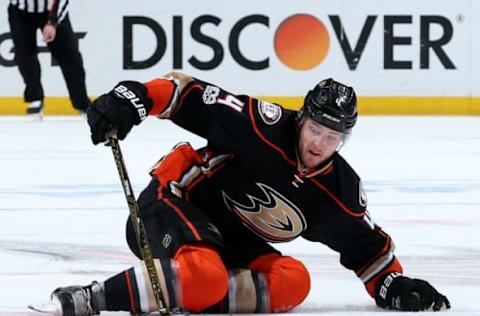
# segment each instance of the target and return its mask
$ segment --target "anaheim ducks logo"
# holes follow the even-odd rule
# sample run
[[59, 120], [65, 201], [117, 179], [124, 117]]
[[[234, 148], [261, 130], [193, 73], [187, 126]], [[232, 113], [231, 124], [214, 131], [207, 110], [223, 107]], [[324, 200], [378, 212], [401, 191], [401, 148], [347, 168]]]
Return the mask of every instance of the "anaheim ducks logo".
[[227, 207], [241, 218], [244, 224], [258, 235], [267, 240], [273, 242], [280, 242], [292, 240], [302, 233], [306, 229], [307, 225], [305, 219], [299, 209], [290, 201], [273, 189], [266, 185], [261, 183], [255, 183], [264, 193], [264, 197], [260, 198], [248, 194], [246, 195], [250, 202], [248, 206], [235, 201], [222, 191], [224, 201]]

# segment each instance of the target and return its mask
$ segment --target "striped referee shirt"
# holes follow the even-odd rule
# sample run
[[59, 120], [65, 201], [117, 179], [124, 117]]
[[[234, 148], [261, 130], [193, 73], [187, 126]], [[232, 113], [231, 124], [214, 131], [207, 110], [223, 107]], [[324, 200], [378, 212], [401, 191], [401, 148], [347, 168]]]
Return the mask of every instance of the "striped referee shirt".
[[10, 0], [10, 5], [15, 7], [22, 11], [25, 11], [31, 13], [43, 13], [48, 12], [49, 16], [49, 22], [55, 25], [61, 22], [65, 17], [67, 13], [68, 0]]

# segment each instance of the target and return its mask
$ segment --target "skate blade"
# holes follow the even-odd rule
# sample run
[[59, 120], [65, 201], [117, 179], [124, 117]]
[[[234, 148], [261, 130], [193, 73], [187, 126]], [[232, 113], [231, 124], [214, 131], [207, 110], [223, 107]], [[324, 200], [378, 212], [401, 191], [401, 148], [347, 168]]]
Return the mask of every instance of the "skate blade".
[[41, 113], [27, 114], [27, 115], [30, 121], [33, 122], [39, 122], [43, 120], [43, 112], [39, 112]]
[[63, 314], [62, 310], [61, 305], [56, 296], [53, 296], [50, 300], [36, 304], [29, 305], [28, 307], [29, 309], [39, 313], [42, 313], [46, 315], [57, 316], [62, 316]]

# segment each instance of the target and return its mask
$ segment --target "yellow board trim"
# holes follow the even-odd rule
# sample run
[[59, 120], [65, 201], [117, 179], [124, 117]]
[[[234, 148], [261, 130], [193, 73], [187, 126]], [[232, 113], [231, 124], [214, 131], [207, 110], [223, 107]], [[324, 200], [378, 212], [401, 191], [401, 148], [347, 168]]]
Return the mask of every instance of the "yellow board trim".
[[[359, 113], [362, 115], [480, 115], [480, 97], [358, 97]], [[69, 98], [65, 97], [47, 97], [45, 100], [45, 109], [44, 113], [47, 115], [77, 115], [78, 113], [71, 105]], [[0, 97], [0, 115], [25, 115], [26, 105], [21, 97]], [[278, 103], [289, 109], [299, 109], [303, 101], [303, 97], [267, 97], [260, 97], [258, 98], [271, 102]]]
[[[47, 97], [44, 101], [45, 105], [44, 112], [45, 115], [79, 115], [79, 112], [72, 106], [69, 97]], [[23, 98], [19, 97], [0, 97], [0, 115], [25, 115], [26, 113], [27, 104], [23, 102]]]

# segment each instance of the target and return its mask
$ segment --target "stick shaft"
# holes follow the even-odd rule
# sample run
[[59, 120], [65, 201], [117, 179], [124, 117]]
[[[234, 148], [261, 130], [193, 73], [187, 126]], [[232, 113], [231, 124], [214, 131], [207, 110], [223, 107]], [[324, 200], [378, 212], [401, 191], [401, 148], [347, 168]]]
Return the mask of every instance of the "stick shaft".
[[163, 315], [169, 314], [169, 310], [165, 305], [164, 297], [160, 285], [157, 271], [155, 267], [153, 256], [148, 242], [147, 235], [143, 222], [140, 216], [139, 208], [133, 192], [131, 183], [127, 172], [126, 167], [120, 147], [118, 139], [110, 136], [109, 141], [120, 178], [123, 189], [128, 205], [130, 213], [130, 219], [133, 225], [143, 260], [144, 260], [153, 291], [158, 307], [158, 311]]

